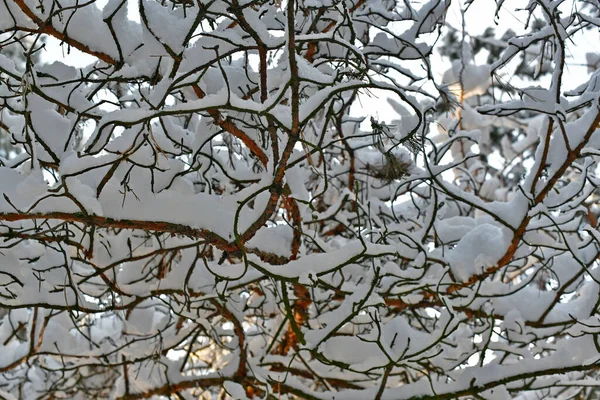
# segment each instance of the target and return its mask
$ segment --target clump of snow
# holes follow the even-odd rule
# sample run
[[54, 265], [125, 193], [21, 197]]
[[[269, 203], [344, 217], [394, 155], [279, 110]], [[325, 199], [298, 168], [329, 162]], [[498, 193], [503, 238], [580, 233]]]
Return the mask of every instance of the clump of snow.
[[458, 243], [447, 256], [450, 266], [450, 268], [456, 279], [463, 281], [468, 280], [471, 276], [481, 274], [489, 268], [494, 266], [506, 252], [510, 243], [508, 238], [504, 234], [502, 229], [494, 225], [485, 223], [478, 226], [469, 231], [460, 239]]

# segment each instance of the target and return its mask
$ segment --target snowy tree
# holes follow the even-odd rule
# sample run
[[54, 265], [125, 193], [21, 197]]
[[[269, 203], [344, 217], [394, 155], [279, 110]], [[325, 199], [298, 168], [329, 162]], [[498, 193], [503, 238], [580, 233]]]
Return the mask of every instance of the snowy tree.
[[[27, 60], [33, 63], [40, 62], [39, 51], [42, 47], [44, 36], [39, 35], [35, 36], [31, 33], [27, 32], [11, 31], [13, 32], [0, 34], [0, 53], [12, 61], [17, 69], [24, 70]], [[11, 157], [11, 153], [18, 153], [20, 148], [11, 144], [10, 130], [0, 121], [0, 156], [5, 157]], [[39, 50], [34, 52], [34, 49]]]
[[[581, 53], [582, 41], [593, 42], [600, 26], [600, 5], [590, 0], [472, 0], [458, 5], [464, 16], [462, 28], [447, 21], [451, 0], [264, 0], [138, 0], [5, 0], [0, 3], [0, 43], [26, 49], [22, 64], [6, 52], [0, 53], [0, 127], [13, 146], [0, 159], [0, 397], [7, 399], [390, 399], [476, 399], [598, 398], [600, 347], [600, 233], [597, 229], [600, 141], [600, 56]], [[497, 10], [498, 27], [473, 36], [469, 35], [469, 6], [486, 1]], [[65, 59], [45, 64], [35, 58], [49, 37], [62, 43]], [[568, 83], [569, 64], [587, 63], [581, 86]], [[523, 24], [501, 25], [501, 15], [510, 5]], [[80, 51], [96, 60], [82, 69], [68, 65]]]

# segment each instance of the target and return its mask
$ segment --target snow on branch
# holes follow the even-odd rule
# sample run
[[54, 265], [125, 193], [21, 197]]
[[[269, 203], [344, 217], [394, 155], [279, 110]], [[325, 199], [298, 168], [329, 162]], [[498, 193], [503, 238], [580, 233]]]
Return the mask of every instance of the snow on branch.
[[[508, 28], [501, 17], [508, 6], [497, 0], [485, 33], [473, 36], [469, 29], [478, 1], [302, 0], [139, 0], [78, 1], [72, 0], [7, 0], [0, 3], [0, 397], [30, 399], [333, 399], [597, 398], [600, 355], [598, 189], [600, 73], [594, 48], [581, 57], [585, 37], [600, 27], [600, 7], [589, 0], [533, 0], [517, 11], [523, 26]], [[75, 68], [81, 52], [93, 62]], [[580, 77], [569, 72], [586, 62]], [[462, 28], [450, 20], [461, 14]]]

